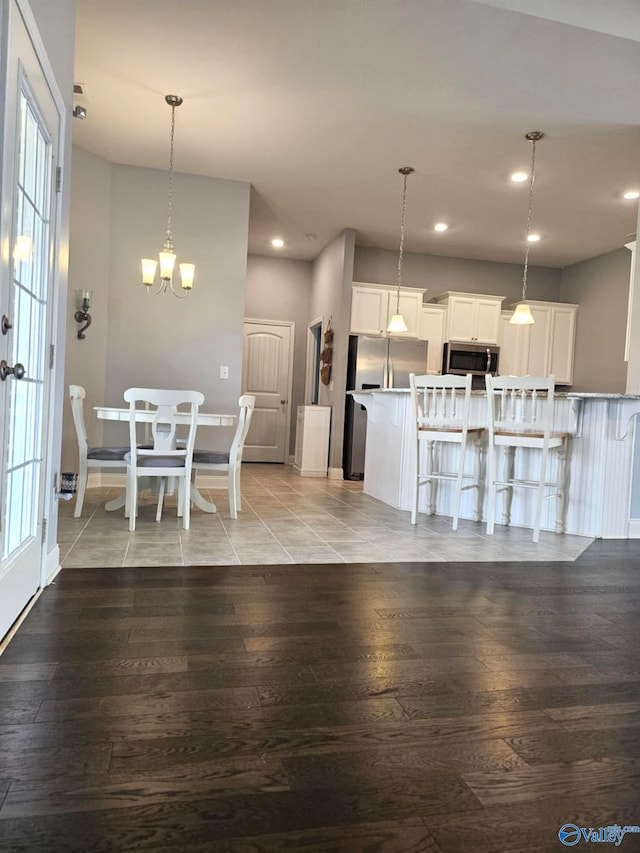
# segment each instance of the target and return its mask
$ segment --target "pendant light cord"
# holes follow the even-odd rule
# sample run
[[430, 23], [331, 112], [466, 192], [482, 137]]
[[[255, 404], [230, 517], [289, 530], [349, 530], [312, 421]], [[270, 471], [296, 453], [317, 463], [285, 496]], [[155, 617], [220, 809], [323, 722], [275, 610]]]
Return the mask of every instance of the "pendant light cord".
[[407, 176], [414, 171], [412, 167], [403, 167], [399, 170], [403, 177], [403, 189], [402, 202], [401, 225], [400, 241], [398, 265], [397, 280], [397, 289], [396, 314], [400, 313], [399, 309], [400, 293], [402, 278], [403, 257], [404, 249], [406, 209]]
[[526, 302], [527, 281], [528, 269], [528, 263], [530, 244], [529, 238], [531, 230], [532, 220], [533, 197], [534, 185], [535, 159], [536, 143], [536, 139], [532, 139], [532, 150], [530, 174], [529, 194], [528, 205], [528, 214], [526, 230], [526, 239], [523, 276], [522, 291], [522, 302]]
[[173, 184], [174, 134], [175, 136], [175, 105], [172, 106], [170, 150], [169, 171], [168, 204], [167, 223], [166, 239], [168, 243], [172, 243], [172, 206]]

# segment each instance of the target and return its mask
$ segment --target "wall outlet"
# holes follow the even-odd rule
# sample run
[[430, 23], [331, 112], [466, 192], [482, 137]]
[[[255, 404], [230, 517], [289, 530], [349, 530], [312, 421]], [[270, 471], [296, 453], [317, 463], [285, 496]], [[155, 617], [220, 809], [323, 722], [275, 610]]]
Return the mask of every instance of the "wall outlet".
[[229, 379], [229, 367], [227, 366], [220, 366], [219, 373], [219, 378], [224, 380]]

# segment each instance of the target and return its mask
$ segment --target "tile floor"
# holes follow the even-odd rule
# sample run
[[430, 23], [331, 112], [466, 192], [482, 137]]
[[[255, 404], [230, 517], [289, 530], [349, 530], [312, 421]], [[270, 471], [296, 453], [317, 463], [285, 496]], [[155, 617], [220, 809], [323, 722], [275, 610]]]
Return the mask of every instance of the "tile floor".
[[288, 465], [244, 464], [242, 473], [243, 509], [237, 520], [230, 520], [226, 490], [201, 491], [218, 505], [218, 513], [212, 516], [193, 509], [190, 530], [183, 531], [175, 515], [175, 503], [168, 498], [160, 524], [155, 522], [155, 499], [143, 498], [135, 533], [130, 533], [122, 511], [107, 513], [103, 504], [118, 493], [116, 489], [88, 489], [81, 519], [73, 519], [74, 501], [60, 505], [59, 538], [63, 568], [132, 566], [390, 562], [421, 561], [478, 561], [511, 560], [574, 561], [591, 543], [593, 539], [543, 532], [538, 545], [531, 542], [531, 530], [498, 527], [493, 537], [485, 536], [485, 525], [463, 520], [454, 534], [449, 517], [420, 517], [417, 526], [410, 525], [409, 513], [393, 509], [363, 494], [362, 483], [297, 477]]

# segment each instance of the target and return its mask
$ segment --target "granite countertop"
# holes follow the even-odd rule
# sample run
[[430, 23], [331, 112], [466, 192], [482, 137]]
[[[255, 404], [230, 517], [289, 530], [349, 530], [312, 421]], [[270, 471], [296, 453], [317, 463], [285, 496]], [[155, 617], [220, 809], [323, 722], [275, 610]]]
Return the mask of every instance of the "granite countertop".
[[[556, 392], [555, 396], [558, 398], [569, 398], [599, 400], [640, 400], [640, 394], [628, 394], [604, 392], [577, 392]], [[411, 393], [409, 388], [390, 388], [388, 389], [372, 389], [356, 391], [347, 391], [348, 394], [370, 395], [377, 394], [396, 394], [403, 395]], [[486, 396], [486, 391], [482, 390], [472, 390], [472, 396]]]

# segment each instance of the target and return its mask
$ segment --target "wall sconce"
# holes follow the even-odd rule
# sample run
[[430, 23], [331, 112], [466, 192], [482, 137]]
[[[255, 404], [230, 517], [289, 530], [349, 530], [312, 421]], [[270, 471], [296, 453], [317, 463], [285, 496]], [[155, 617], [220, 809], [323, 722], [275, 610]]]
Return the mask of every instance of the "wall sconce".
[[85, 339], [85, 330], [91, 325], [92, 319], [90, 314], [88, 313], [91, 306], [93, 293], [91, 290], [80, 290], [76, 290], [77, 304], [77, 309], [74, 316], [76, 322], [84, 324], [77, 332], [78, 339]]

